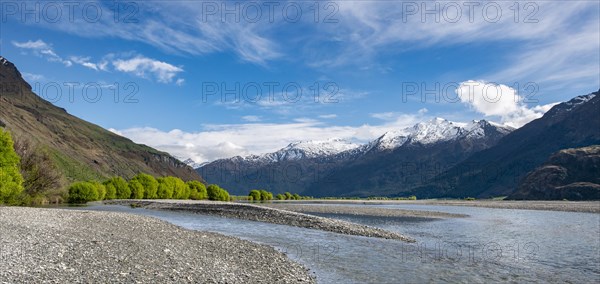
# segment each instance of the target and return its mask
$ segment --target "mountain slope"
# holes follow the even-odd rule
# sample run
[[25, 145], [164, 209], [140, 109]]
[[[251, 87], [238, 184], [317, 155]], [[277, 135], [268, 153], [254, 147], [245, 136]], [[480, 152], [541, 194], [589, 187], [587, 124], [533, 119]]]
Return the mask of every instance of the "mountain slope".
[[527, 174], [515, 192], [508, 197], [510, 199], [527, 199], [560, 200], [564, 199], [573, 200], [600, 200], [600, 145], [593, 145], [593, 146], [571, 149], [562, 150], [552, 155], [542, 166]]
[[262, 188], [278, 193], [287, 191], [316, 196], [339, 196], [387, 194], [398, 189], [399, 184], [408, 188], [422, 184], [423, 167], [427, 176], [438, 173], [468, 156], [472, 153], [489, 147], [513, 129], [497, 125], [482, 120], [464, 124], [437, 118], [428, 122], [420, 123], [410, 128], [388, 133], [369, 143], [361, 146], [340, 140], [310, 141], [294, 143], [276, 152], [259, 156], [237, 157], [215, 161], [207, 164], [197, 170], [209, 181], [221, 184], [237, 194], [245, 194], [252, 188]]
[[335, 168], [311, 185], [304, 194], [316, 196], [361, 196], [384, 195], [404, 195], [413, 188], [420, 185], [476, 152], [490, 147], [496, 144], [499, 139], [511, 132], [512, 128], [493, 124], [484, 120], [471, 122], [467, 124], [451, 122], [440, 118], [435, 118], [430, 121], [417, 124], [412, 127], [399, 131], [387, 133], [363, 147], [357, 156]]
[[350, 143], [346, 141], [337, 139], [319, 141], [305, 141], [293, 143], [275, 152], [262, 155], [252, 155], [245, 157], [236, 157], [218, 160], [205, 164], [196, 170], [209, 182], [220, 184], [234, 194], [245, 195], [252, 189], [266, 189], [275, 193], [291, 192], [298, 193], [303, 192], [309, 184], [313, 183], [324, 170], [324, 166], [331, 166], [330, 163], [337, 163], [341, 160], [332, 158], [340, 153], [357, 148], [359, 145]]
[[187, 180], [201, 180], [200, 176], [190, 167], [174, 158], [168, 154], [143, 145], [136, 144], [128, 139], [115, 134], [100, 127], [68, 114], [65, 110], [57, 107], [33, 93], [30, 85], [24, 81], [20, 73], [12, 63], [0, 56], [0, 126], [4, 126], [17, 137], [27, 138], [47, 149], [62, 173], [70, 180], [79, 180], [93, 178], [103, 178], [116, 175], [126, 177], [130, 177], [141, 172], [147, 173], [157, 176], [172, 175]]
[[581, 96], [555, 106], [547, 112], [544, 116], [529, 123], [507, 135], [498, 142], [496, 146], [480, 152], [467, 159], [423, 186], [413, 191], [419, 197], [484, 197], [510, 195], [515, 189], [519, 181], [529, 172], [540, 165], [553, 153], [565, 148], [576, 148], [600, 143], [600, 100], [599, 91], [585, 96]]

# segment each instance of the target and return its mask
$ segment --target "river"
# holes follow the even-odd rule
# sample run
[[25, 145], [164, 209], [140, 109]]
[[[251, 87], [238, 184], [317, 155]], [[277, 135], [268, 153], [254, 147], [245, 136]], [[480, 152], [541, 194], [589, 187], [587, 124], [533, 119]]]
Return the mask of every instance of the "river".
[[316, 276], [319, 283], [397, 283], [450, 282], [454, 283], [513, 282], [553, 282], [596, 283], [600, 282], [600, 214], [530, 210], [499, 209], [475, 207], [424, 205], [408, 205], [355, 205], [468, 214], [466, 218], [437, 219], [373, 217], [327, 214], [323, 216], [365, 224], [399, 232], [418, 240], [416, 244], [405, 243], [398, 241], [352, 236], [296, 227], [179, 212], [161, 211], [110, 205], [94, 205], [86, 207], [86, 210], [119, 211], [156, 217], [188, 229], [216, 232], [272, 246], [309, 268]]

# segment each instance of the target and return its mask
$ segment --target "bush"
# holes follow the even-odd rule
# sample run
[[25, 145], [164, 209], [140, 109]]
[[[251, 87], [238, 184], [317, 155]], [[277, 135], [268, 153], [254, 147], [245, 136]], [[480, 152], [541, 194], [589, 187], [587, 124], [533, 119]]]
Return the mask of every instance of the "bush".
[[130, 198], [133, 199], [140, 199], [144, 198], [144, 196], [145, 190], [143, 185], [137, 180], [131, 180], [128, 184], [131, 194]]
[[176, 177], [170, 176], [165, 177], [157, 179], [159, 184], [158, 191], [158, 198], [165, 199], [188, 199], [190, 194], [189, 189], [185, 182], [180, 179]]
[[265, 201], [267, 201], [272, 200], [273, 196], [272, 193], [269, 192], [265, 190], [260, 190], [260, 200]]
[[476, 200], [476, 199], [472, 197], [468, 197], [464, 199], [467, 201], [472, 201]]
[[130, 181], [136, 181], [140, 183], [143, 187], [144, 191], [144, 195], [143, 198], [148, 199], [152, 199], [157, 198], [158, 185], [159, 185], [157, 180], [152, 176], [147, 174], [140, 173], [132, 178]]
[[48, 151], [35, 144], [29, 138], [21, 137], [14, 137], [14, 147], [15, 151], [20, 158], [20, 170], [24, 180], [23, 184], [24, 192], [33, 197], [31, 202], [38, 205], [48, 202], [43, 200], [45, 196], [55, 192], [64, 190], [65, 181], [63, 175], [60, 171], [51, 157]]
[[89, 183], [90, 183], [96, 187], [96, 190], [98, 194], [98, 196], [97, 200], [104, 200], [106, 196], [107, 192], [106, 187], [101, 183], [97, 181], [89, 181]]
[[13, 204], [18, 203], [18, 197], [24, 189], [23, 184], [23, 178], [19, 170], [20, 160], [19, 156], [15, 152], [12, 138], [9, 132], [5, 131], [0, 127], [0, 203]]
[[285, 198], [285, 195], [281, 194], [277, 194], [276, 197], [278, 200], [285, 200], [286, 196]]
[[222, 201], [229, 201], [230, 199], [229, 193], [225, 190], [214, 184], [212, 184], [207, 187], [207, 192], [208, 198], [209, 200]]
[[286, 192], [284, 193], [285, 197], [286, 200], [290, 200], [294, 198], [293, 197], [291, 193], [290, 192]]
[[261, 192], [258, 190], [251, 190], [249, 193], [249, 200], [256, 201], [260, 201], [261, 199]]
[[68, 199], [70, 203], [85, 203], [90, 201], [94, 201], [99, 199], [99, 195], [97, 190], [97, 186], [93, 183], [89, 182], [76, 182], [70, 186], [68, 191], [69, 193], [69, 197]]
[[114, 177], [102, 183], [106, 186], [107, 192], [107, 196], [112, 193], [112, 189], [113, 187], [115, 192], [115, 196], [114, 198], [121, 199], [129, 199], [131, 195], [131, 192], [128, 185], [127, 181], [120, 177]]
[[198, 181], [193, 180], [195, 181], [188, 181], [187, 184], [190, 190], [190, 199], [197, 200], [204, 200], [208, 198], [207, 190], [205, 185]]

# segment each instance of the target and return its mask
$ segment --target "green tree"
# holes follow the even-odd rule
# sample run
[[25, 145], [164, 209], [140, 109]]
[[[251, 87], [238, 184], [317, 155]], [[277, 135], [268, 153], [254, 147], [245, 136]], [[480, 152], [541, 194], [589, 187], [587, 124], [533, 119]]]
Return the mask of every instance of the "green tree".
[[260, 194], [260, 200], [263, 201], [267, 201], [272, 200], [273, 196], [272, 193], [269, 192], [265, 190], [259, 190]]
[[202, 183], [198, 181], [192, 180], [194, 181], [188, 181], [187, 184], [190, 189], [190, 199], [199, 200], [204, 200], [208, 198], [206, 186]]
[[259, 201], [261, 200], [261, 192], [258, 190], [251, 190], [249, 194], [249, 198], [252, 198], [248, 200], [252, 200]]
[[293, 195], [289, 192], [286, 192], [284, 193], [285, 197], [286, 200], [290, 200], [293, 199]]
[[276, 197], [278, 200], [285, 200], [286, 196], [285, 198], [285, 195], [281, 194], [277, 194]]
[[95, 186], [98, 194], [98, 196], [97, 200], [104, 200], [106, 196], [107, 192], [106, 187], [101, 183], [97, 181], [89, 181], [89, 183]]
[[173, 196], [174, 186], [172, 180], [167, 177], [162, 177], [157, 179], [159, 185], [158, 188], [157, 194], [157, 198], [162, 199], [171, 199]]
[[99, 195], [97, 190], [97, 186], [93, 183], [89, 182], [76, 182], [70, 186], [68, 191], [69, 195], [68, 199], [70, 203], [85, 203], [90, 201], [94, 201], [99, 199]]
[[207, 192], [208, 198], [209, 200], [222, 201], [229, 201], [230, 199], [229, 193], [225, 190], [214, 184], [212, 184], [207, 187]]
[[143, 198], [148, 199], [152, 199], [157, 198], [158, 185], [159, 185], [157, 180], [152, 176], [148, 174], [146, 174], [140, 173], [132, 178], [131, 181], [135, 181], [134, 180], [138, 182], [143, 186], [144, 190], [144, 194]]
[[102, 184], [105, 186], [106, 194], [104, 199], [107, 200], [116, 199], [116, 186], [115, 188], [114, 184], [105, 182], [105, 183]]
[[293, 194], [293, 199], [296, 200], [300, 200], [301, 198], [301, 196], [300, 195], [296, 193], [297, 194]]
[[145, 190], [143, 185], [137, 180], [131, 180], [128, 184], [131, 194], [130, 198], [133, 199], [140, 199], [144, 198], [144, 196]]
[[9, 132], [0, 127], [0, 203], [15, 204], [19, 201], [17, 198], [24, 189], [23, 186], [23, 179], [19, 168], [20, 160], [19, 156], [15, 152], [12, 138]]
[[131, 194], [127, 181], [121, 177], [114, 177], [104, 182], [104, 184], [107, 189], [107, 194], [108, 196], [108, 192], [113, 189], [109, 189], [110, 187], [114, 187], [115, 191], [115, 198], [120, 199], [126, 199], [130, 198]]

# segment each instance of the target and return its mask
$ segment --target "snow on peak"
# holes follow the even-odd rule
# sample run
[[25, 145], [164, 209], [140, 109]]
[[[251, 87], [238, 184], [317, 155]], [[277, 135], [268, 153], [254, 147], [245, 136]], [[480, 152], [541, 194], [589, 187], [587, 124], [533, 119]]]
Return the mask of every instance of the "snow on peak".
[[368, 149], [375, 147], [380, 150], [388, 150], [397, 148], [406, 144], [423, 144], [423, 145], [452, 140], [462, 137], [473, 138], [481, 138], [486, 136], [485, 128], [492, 127], [498, 129], [499, 132], [508, 133], [514, 129], [484, 120], [474, 120], [469, 123], [460, 123], [454, 122], [441, 118], [435, 118], [426, 122], [418, 123], [415, 125], [399, 131], [393, 131], [385, 133], [384, 135], [369, 144]]
[[182, 161], [182, 162], [191, 167], [195, 169], [200, 168], [203, 164], [196, 163], [195, 161], [190, 158], [187, 159]]
[[291, 143], [286, 147], [274, 153], [268, 154], [265, 156], [271, 156], [268, 158], [274, 159], [278, 161], [283, 160], [296, 160], [304, 158], [312, 158], [332, 155], [359, 147], [360, 146], [342, 139], [327, 139], [329, 140], [311, 141], [303, 141]]
[[563, 103], [566, 107], [565, 111], [569, 111], [582, 104], [587, 102], [592, 99], [596, 96], [596, 93], [591, 93], [587, 95], [578, 96], [568, 101]]

